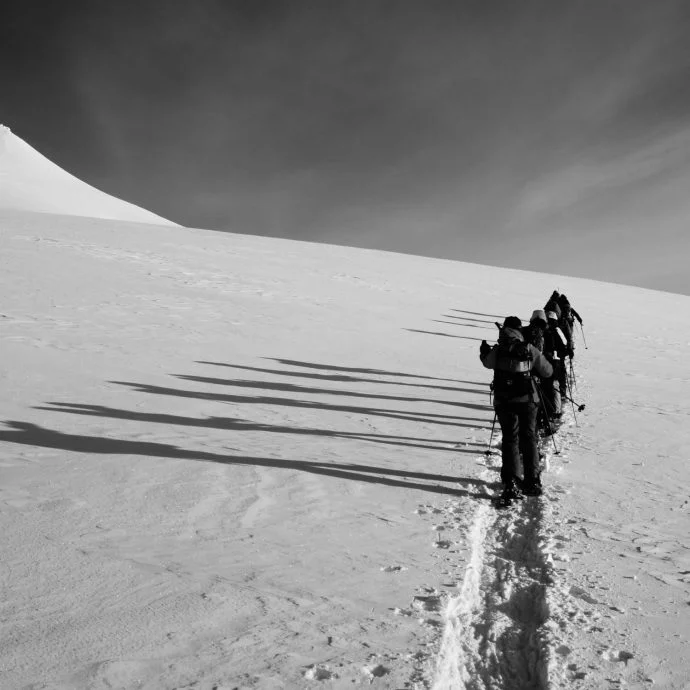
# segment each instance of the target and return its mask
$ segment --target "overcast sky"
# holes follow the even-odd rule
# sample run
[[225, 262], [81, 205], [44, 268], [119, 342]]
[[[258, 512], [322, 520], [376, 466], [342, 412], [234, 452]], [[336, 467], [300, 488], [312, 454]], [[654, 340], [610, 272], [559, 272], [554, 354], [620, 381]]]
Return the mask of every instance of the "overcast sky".
[[68, 171], [87, 182], [184, 225], [354, 245], [609, 280], [690, 294], [690, 3], [685, 0], [494, 0], [280, 0], [71, 0], [67, 2], [14, 0], [0, 22], [0, 122]]

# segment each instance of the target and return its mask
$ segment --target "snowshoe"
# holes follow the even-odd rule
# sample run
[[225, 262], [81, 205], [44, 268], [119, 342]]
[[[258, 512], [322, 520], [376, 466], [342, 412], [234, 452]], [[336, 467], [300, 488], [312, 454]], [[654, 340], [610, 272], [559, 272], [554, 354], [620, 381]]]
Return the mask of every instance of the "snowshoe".
[[537, 497], [543, 495], [543, 490], [540, 478], [536, 477], [535, 479], [531, 481], [523, 482], [522, 487], [522, 491], [525, 496], [535, 496]]
[[504, 485], [504, 489], [500, 495], [494, 499], [494, 503], [497, 508], [504, 508], [512, 505], [523, 498], [523, 496], [517, 484], [513, 481]]

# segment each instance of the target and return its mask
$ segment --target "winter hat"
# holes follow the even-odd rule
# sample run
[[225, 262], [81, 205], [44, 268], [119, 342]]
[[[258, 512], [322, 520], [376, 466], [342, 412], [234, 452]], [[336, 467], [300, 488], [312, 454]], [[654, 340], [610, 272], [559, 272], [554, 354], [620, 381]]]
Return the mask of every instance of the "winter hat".
[[520, 329], [522, 326], [522, 322], [520, 318], [515, 316], [509, 316], [504, 319], [503, 328]]
[[545, 324], [547, 319], [545, 311], [540, 309], [536, 309], [538, 310], [534, 310], [530, 319], [530, 324], [537, 320], [542, 320]]

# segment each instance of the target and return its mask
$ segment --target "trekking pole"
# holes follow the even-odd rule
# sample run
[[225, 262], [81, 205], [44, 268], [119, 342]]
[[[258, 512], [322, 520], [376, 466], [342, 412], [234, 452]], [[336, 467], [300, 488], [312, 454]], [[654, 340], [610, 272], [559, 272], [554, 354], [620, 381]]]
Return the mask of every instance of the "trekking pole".
[[583, 340], [585, 347], [585, 349], [588, 349], [585, 336], [584, 331], [582, 324], [582, 322], [579, 322], [582, 334]]
[[560, 452], [557, 447], [550, 420], [546, 411], [546, 408], [540, 385], [536, 379], [532, 378], [534, 382], [538, 395], [540, 401], [549, 426], [550, 433], [554, 447], [554, 452], [557, 456]]
[[572, 388], [570, 384], [567, 386], [568, 392], [569, 394], [570, 392], [570, 396], [566, 394], [566, 399], [570, 400], [572, 406], [574, 419], [575, 421], [576, 426], [579, 426], [577, 419], [577, 416], [575, 412], [575, 405], [572, 396]]
[[580, 412], [584, 410], [586, 406], [585, 404], [580, 404], [575, 401], [574, 401], [572, 397], [566, 394], [564, 396], [566, 400], [570, 401], [571, 402], [575, 405], [577, 406], [578, 412]]
[[489, 456], [491, 453], [491, 446], [495, 428], [495, 425], [497, 417], [497, 413], [495, 411], [492, 424], [492, 428], [490, 438], [488, 449], [485, 451], [485, 455]]
[[570, 358], [569, 363], [571, 378], [571, 388], [574, 388], [577, 393], [577, 385], [575, 377], [573, 364], [572, 359], [573, 358]]

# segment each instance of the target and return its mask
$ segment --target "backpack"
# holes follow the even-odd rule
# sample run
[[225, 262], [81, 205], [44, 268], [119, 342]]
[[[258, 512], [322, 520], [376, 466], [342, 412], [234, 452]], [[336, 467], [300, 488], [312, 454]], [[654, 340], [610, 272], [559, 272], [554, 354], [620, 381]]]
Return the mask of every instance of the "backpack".
[[522, 331], [525, 342], [532, 345], [542, 353], [544, 349], [545, 330], [533, 323], [532, 323]]
[[562, 304], [562, 318], [568, 325], [572, 330], [574, 323], [574, 317], [572, 313], [571, 305], [568, 303]]
[[555, 312], [560, 320], [562, 315], [562, 309], [560, 303], [554, 299], [550, 299], [546, 304], [543, 311], [549, 312], [550, 311]]
[[511, 397], [522, 397], [532, 393], [531, 375], [532, 359], [528, 344], [516, 339], [507, 342], [499, 343], [496, 350], [496, 361], [494, 377], [494, 389], [496, 393], [507, 395]]

